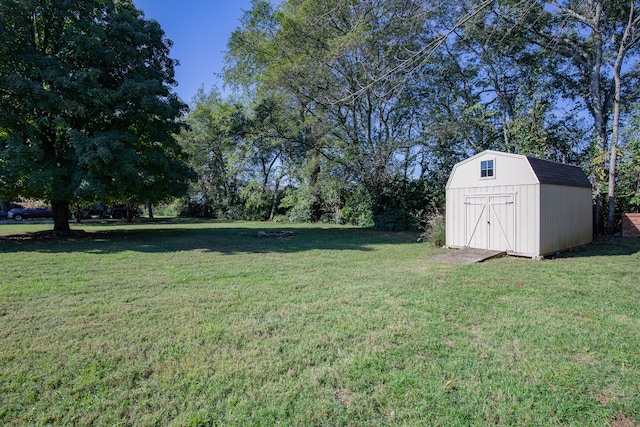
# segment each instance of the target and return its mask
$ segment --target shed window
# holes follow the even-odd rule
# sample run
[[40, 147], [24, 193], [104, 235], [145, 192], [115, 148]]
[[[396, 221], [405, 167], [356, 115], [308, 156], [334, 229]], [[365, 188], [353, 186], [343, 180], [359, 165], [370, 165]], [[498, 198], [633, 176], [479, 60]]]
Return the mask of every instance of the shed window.
[[481, 161], [481, 178], [487, 178], [494, 177], [494, 161], [492, 160], [487, 160], [485, 161]]

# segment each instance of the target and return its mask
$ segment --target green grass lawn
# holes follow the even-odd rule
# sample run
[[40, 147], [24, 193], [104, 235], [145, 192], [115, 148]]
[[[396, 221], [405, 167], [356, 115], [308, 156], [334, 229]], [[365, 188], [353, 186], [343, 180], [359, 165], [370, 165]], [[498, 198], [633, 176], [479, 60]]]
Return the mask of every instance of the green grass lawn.
[[[150, 224], [104, 224], [75, 226], [97, 234], [90, 240], [0, 241], [0, 425], [286, 425], [373, 426], [396, 425], [520, 425], [631, 426], [640, 424], [640, 239], [610, 239], [551, 260], [539, 261], [507, 257], [472, 265], [449, 265], [430, 260], [444, 251], [416, 243], [417, 233], [388, 233], [337, 226], [190, 222]], [[0, 235], [40, 230], [52, 225], [0, 225]], [[257, 231], [271, 228], [293, 230], [297, 235], [285, 238], [257, 238]]]

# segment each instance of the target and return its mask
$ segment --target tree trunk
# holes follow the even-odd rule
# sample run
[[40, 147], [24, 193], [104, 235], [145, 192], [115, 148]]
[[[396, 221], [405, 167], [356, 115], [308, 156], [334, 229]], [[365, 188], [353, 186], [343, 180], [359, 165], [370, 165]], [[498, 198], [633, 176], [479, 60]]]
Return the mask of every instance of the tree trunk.
[[621, 108], [621, 94], [622, 86], [621, 71], [625, 55], [628, 50], [638, 39], [634, 39], [632, 34], [636, 33], [640, 18], [635, 16], [634, 2], [631, 0], [629, 15], [625, 30], [619, 46], [613, 70], [613, 75], [615, 84], [614, 103], [614, 112], [612, 128], [608, 189], [609, 207], [607, 222], [607, 234], [613, 234], [615, 230], [615, 211], [616, 207], [615, 198], [615, 181], [617, 153], [617, 147], [619, 136], [619, 132]]
[[601, 195], [600, 189], [598, 184], [594, 182], [595, 193], [594, 194], [593, 225], [593, 235], [600, 235], [601, 233], [602, 204]]
[[74, 221], [76, 224], [80, 224], [82, 219], [82, 205], [81, 207], [80, 203], [75, 203], [73, 209], [74, 217]]
[[132, 222], [135, 215], [135, 207], [129, 204], [126, 204], [126, 220], [129, 224], [130, 223]]
[[[590, 76], [590, 82], [589, 93], [597, 141], [600, 152], [605, 152], [607, 149], [607, 138], [605, 118], [605, 109], [602, 97], [601, 84], [602, 52], [602, 47], [603, 43], [600, 25], [602, 10], [602, 5], [597, 1], [594, 6], [591, 37], [592, 45], [592, 64]], [[594, 214], [595, 227], [594, 234], [601, 234], [601, 187], [603, 184], [598, 177], [599, 173], [595, 173], [594, 186], [596, 190], [596, 195], [595, 199], [596, 207]], [[597, 171], [600, 167], [605, 168], [604, 164], [600, 165], [595, 165]]]
[[319, 182], [319, 177], [321, 170], [319, 159], [315, 158], [314, 157], [312, 169], [310, 175], [310, 183], [312, 199], [310, 217], [311, 222], [315, 223], [320, 221], [322, 214], [322, 206], [320, 198], [321, 198], [320, 192], [318, 188]]
[[[601, 160], [600, 154], [607, 152], [607, 129], [606, 92], [603, 94], [602, 85], [603, 48], [604, 44], [602, 32], [605, 26], [603, 22], [603, 2], [599, 0], [586, 0], [579, 2], [580, 8], [575, 7], [577, 3], [555, 0], [547, 0], [546, 4], [557, 8], [570, 19], [575, 20], [589, 27], [588, 43], [580, 47], [581, 43], [569, 43], [569, 57], [578, 59], [588, 73], [584, 76], [589, 82], [588, 90], [583, 94], [585, 102], [594, 120], [594, 130], [598, 151], [597, 160], [592, 160], [593, 164], [594, 218], [594, 235], [601, 234], [602, 212], [602, 204], [601, 195], [605, 185], [601, 177], [602, 173], [606, 167], [606, 162]], [[554, 41], [560, 41], [561, 37]], [[567, 52], [562, 53], [566, 56]]]
[[52, 204], [52, 208], [54, 224], [54, 233], [62, 235], [69, 234], [71, 230], [70, 229], [69, 221], [70, 205], [68, 201], [53, 201]]
[[273, 221], [276, 212], [279, 192], [280, 181], [280, 177], [277, 177], [275, 183], [275, 188], [274, 188], [272, 201], [270, 213], [269, 217], [269, 221]]
[[616, 207], [615, 198], [615, 177], [616, 161], [617, 151], [616, 146], [612, 141], [611, 151], [611, 155], [609, 172], [608, 195], [608, 207], [607, 230], [607, 234], [613, 234], [615, 230], [615, 211]]

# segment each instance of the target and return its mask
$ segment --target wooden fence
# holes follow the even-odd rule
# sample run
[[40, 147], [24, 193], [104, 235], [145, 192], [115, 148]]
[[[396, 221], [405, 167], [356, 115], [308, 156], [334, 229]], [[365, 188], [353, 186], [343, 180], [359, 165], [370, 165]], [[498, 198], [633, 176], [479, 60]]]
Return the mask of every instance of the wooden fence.
[[640, 237], [640, 213], [624, 213], [622, 220], [622, 237]]

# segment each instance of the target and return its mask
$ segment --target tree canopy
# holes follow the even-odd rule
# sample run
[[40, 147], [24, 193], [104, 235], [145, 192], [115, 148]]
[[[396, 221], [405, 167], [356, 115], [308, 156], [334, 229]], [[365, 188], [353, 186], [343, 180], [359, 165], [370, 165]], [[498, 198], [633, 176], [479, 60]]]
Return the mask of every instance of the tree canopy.
[[[433, 205], [441, 206], [446, 178], [454, 162], [488, 148], [582, 165], [591, 175], [597, 204], [596, 221], [600, 224], [602, 210], [606, 211], [609, 232], [615, 220], [616, 148], [627, 143], [618, 139], [629, 120], [630, 108], [638, 94], [640, 17], [637, 1], [506, 0], [394, 1], [367, 0], [347, 1], [288, 0], [282, 2], [254, 1], [229, 41], [225, 75], [227, 82], [257, 98], [275, 93], [286, 108], [299, 113], [297, 146], [306, 148], [305, 160], [307, 199], [322, 199], [317, 177], [340, 176], [343, 189], [353, 185], [363, 191], [374, 215], [407, 208], [397, 201], [410, 196], [406, 192], [417, 180], [425, 188], [423, 210]], [[609, 205], [599, 202], [607, 197]]]
[[20, 195], [49, 201], [54, 209], [55, 231], [68, 232], [69, 204], [76, 200], [124, 200], [132, 202], [155, 202], [184, 192], [193, 173], [185, 164], [185, 155], [173, 136], [182, 129], [181, 117], [188, 108], [172, 91], [176, 61], [169, 57], [170, 44], [157, 22], [145, 19], [129, 0], [3, 0], [0, 4], [0, 183], [5, 197]]
[[19, 195], [48, 199], [57, 213], [56, 228], [61, 227], [70, 201], [100, 199], [152, 202], [186, 191], [185, 211], [200, 215], [236, 218], [338, 221], [396, 229], [413, 227], [424, 212], [444, 207], [444, 186], [454, 163], [488, 148], [581, 165], [588, 173], [593, 185], [597, 226], [613, 231], [621, 209], [637, 206], [637, 134], [637, 103], [640, 72], [640, 2], [633, 0], [449, 0], [315, 0], [253, 1], [230, 38], [223, 73], [226, 83], [237, 91], [226, 100], [217, 90], [196, 95], [192, 112], [171, 92], [175, 62], [168, 56], [171, 45], [156, 22], [148, 20], [127, 0], [90, 0], [81, 4], [68, 0], [8, 0], [0, 3], [0, 179], [5, 196]]

